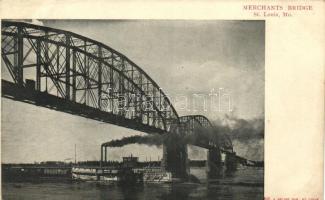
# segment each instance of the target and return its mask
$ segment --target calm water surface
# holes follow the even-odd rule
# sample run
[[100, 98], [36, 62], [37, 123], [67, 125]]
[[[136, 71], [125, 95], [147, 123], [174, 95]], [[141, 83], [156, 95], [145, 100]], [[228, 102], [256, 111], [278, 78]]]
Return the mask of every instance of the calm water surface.
[[224, 177], [220, 179], [213, 180], [212, 183], [208, 183], [206, 177], [204, 168], [192, 168], [191, 173], [199, 179], [201, 183], [185, 183], [163, 184], [147, 184], [137, 185], [130, 187], [114, 185], [101, 185], [97, 183], [85, 182], [46, 182], [32, 183], [28, 182], [20, 183], [3, 183], [2, 187], [3, 199], [22, 199], [27, 200], [31, 199], [40, 200], [46, 199], [69, 200], [89, 199], [112, 200], [159, 200], [245, 200], [263, 200], [263, 179], [264, 173], [262, 169], [239, 169], [236, 173]]

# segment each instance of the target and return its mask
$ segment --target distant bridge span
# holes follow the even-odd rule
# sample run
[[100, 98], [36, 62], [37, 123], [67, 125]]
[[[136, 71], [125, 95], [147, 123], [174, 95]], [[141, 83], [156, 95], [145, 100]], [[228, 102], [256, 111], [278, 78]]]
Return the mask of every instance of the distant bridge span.
[[[67, 31], [22, 22], [2, 21], [1, 52], [2, 62], [9, 73], [12, 81], [2, 80], [2, 96], [8, 98], [73, 114], [137, 130], [149, 133], [168, 133], [174, 124], [186, 128], [187, 133], [193, 131], [196, 126], [207, 128], [214, 127], [205, 116], [195, 115], [179, 117], [175, 109], [164, 92], [141, 68], [124, 55], [104, 44], [86, 37]], [[231, 141], [226, 135], [222, 135], [220, 142], [213, 141], [203, 144], [193, 144], [206, 148], [212, 148], [219, 145], [223, 151], [232, 151]]]
[[232, 142], [228, 135], [224, 133], [216, 133], [215, 130], [217, 130], [214, 126], [209, 120], [209, 119], [202, 115], [188, 115], [186, 116], [182, 116], [178, 119], [180, 119], [180, 126], [185, 130], [183, 131], [187, 134], [195, 134], [195, 131], [200, 131], [200, 129], [203, 131], [212, 131], [213, 134], [217, 134], [218, 137], [214, 137], [214, 141], [213, 138], [204, 138], [204, 135], [201, 135], [201, 137], [198, 137], [195, 143], [191, 144], [193, 145], [209, 149], [218, 147], [223, 152], [233, 152], [233, 147]]

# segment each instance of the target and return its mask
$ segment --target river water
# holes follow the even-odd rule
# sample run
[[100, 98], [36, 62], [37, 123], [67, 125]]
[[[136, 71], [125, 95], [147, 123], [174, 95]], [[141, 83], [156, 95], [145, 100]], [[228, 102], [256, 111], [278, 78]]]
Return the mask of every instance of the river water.
[[27, 200], [31, 199], [36, 200], [50, 199], [65, 200], [63, 199], [72, 200], [96, 199], [105, 200], [263, 200], [263, 191], [264, 173], [263, 169], [256, 169], [250, 168], [237, 170], [234, 174], [226, 175], [223, 178], [207, 181], [204, 168], [191, 168], [191, 174], [195, 176], [199, 179], [200, 183], [184, 183], [162, 184], [144, 184], [131, 186], [103, 185], [92, 182], [67, 182], [53, 181], [31, 182], [2, 183], [2, 195], [3, 199], [22, 199]]

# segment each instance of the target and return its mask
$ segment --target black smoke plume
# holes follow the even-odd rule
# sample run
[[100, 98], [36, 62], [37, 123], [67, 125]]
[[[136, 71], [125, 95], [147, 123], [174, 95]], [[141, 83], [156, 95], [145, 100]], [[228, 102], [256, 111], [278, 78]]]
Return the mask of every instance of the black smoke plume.
[[[225, 135], [229, 137], [233, 140], [237, 140], [242, 142], [254, 139], [264, 139], [264, 119], [258, 119], [248, 120], [232, 118], [226, 118], [228, 119], [226, 123], [216, 122], [214, 126], [210, 128], [206, 128], [200, 127], [195, 128], [193, 133], [189, 135], [185, 133], [182, 137], [182, 141], [188, 143], [193, 144], [198, 141], [217, 141], [221, 140], [221, 137]], [[175, 139], [172, 135], [176, 135], [172, 132], [162, 135], [157, 134], [140, 136], [136, 136], [124, 137], [121, 139], [113, 140], [103, 144], [103, 145], [113, 147], [121, 147], [125, 145], [132, 144], [143, 144], [159, 146], [163, 144], [164, 142]]]
[[254, 119], [248, 120], [233, 118], [228, 118], [230, 130], [228, 134], [232, 139], [244, 142], [253, 139], [257, 140], [264, 139], [264, 119], [258, 118], [260, 119]]
[[[191, 144], [195, 145], [200, 144], [206, 144], [210, 141], [212, 141], [216, 144], [226, 144], [228, 137], [231, 143], [238, 145], [237, 148], [239, 155], [255, 160], [263, 160], [264, 130], [264, 119], [259, 119], [247, 120], [228, 117], [223, 121], [219, 121], [215, 122], [213, 127], [208, 128], [196, 127], [192, 134], [180, 133], [176, 131], [172, 131], [166, 134], [161, 135], [157, 134], [138, 136], [123, 137], [122, 139], [113, 140], [105, 143], [102, 145], [109, 147], [121, 147], [130, 144], [143, 144], [151, 146], [160, 146], [164, 144], [172, 145], [174, 146], [186, 144]], [[236, 151], [236, 146], [234, 148]]]
[[[226, 132], [232, 141], [235, 150], [237, 154], [248, 159], [261, 161], [264, 160], [264, 118], [249, 119], [251, 120], [240, 119], [232, 117], [226, 117], [225, 122], [224, 122], [228, 128], [229, 126], [229, 130], [230, 131]], [[220, 127], [220, 122], [214, 127]]]
[[135, 135], [137, 136], [124, 137], [120, 139], [110, 141], [103, 144], [104, 146], [111, 147], [121, 147], [125, 145], [132, 144], [143, 144], [151, 146], [159, 146], [163, 144], [163, 137], [162, 137], [159, 135], [147, 135], [143, 136]]

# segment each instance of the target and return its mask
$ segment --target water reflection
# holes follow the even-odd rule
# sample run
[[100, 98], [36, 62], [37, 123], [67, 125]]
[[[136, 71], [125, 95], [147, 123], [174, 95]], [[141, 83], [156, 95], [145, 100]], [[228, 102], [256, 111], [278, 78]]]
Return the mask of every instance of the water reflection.
[[127, 200], [130, 199], [144, 199], [143, 196], [145, 194], [144, 189], [144, 185], [140, 184], [138, 184], [136, 185], [130, 186], [126, 185], [122, 185], [118, 186], [118, 188], [120, 191], [123, 197], [123, 199]]
[[200, 183], [185, 183], [163, 184], [141, 184], [124, 186], [112, 184], [106, 185], [95, 183], [79, 182], [81, 183], [71, 182], [54, 182], [32, 183], [4, 183], [2, 189], [3, 195], [3, 199], [34, 199], [38, 200], [45, 199], [64, 199], [75, 200], [79, 199], [124, 200], [258, 200], [263, 199], [263, 170], [253, 169], [239, 170], [234, 173], [225, 174], [223, 178], [210, 180], [209, 181], [202, 175], [206, 172], [198, 169], [191, 172], [196, 173], [196, 177], [200, 180]]

